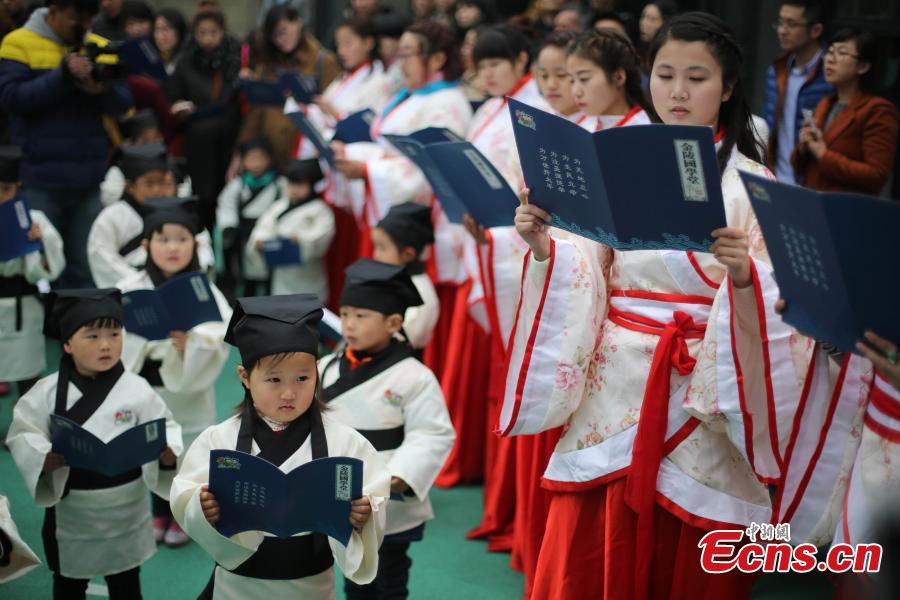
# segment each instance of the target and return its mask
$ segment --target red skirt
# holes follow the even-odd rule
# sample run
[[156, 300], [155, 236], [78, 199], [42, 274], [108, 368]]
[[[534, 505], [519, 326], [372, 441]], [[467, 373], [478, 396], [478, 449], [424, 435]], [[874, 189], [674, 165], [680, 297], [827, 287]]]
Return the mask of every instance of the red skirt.
[[514, 569], [523, 572], [525, 579], [525, 598], [529, 598], [532, 591], [539, 553], [545, 530], [550, 505], [551, 493], [541, 487], [541, 479], [562, 431], [561, 427], [534, 435], [518, 437], [516, 464], [516, 504], [511, 564]]
[[[514, 521], [516, 506], [516, 449], [520, 440], [516, 437], [501, 437], [494, 430], [499, 420], [499, 412], [505, 379], [504, 360], [494, 352], [491, 358], [492, 369], [488, 394], [489, 409], [486, 413], [485, 429], [487, 433], [484, 475], [484, 506], [481, 524], [466, 535], [468, 539], [488, 539], [488, 550], [494, 552], [507, 552], [512, 550], [514, 535]], [[491, 348], [496, 348], [497, 344], [492, 344]]]
[[[587, 492], [552, 492], [547, 525], [540, 553], [531, 597], [536, 600], [581, 598], [626, 600], [635, 596], [635, 536], [637, 516], [624, 502], [626, 479], [622, 478]], [[735, 570], [725, 574], [708, 574], [701, 569], [698, 542], [708, 531], [687, 524], [658, 505], [655, 509], [656, 546], [648, 582], [648, 598], [674, 600], [724, 599], [737, 600], [748, 598], [756, 576]]]
[[489, 336], [468, 315], [468, 297], [472, 283], [468, 282], [456, 288], [456, 298], [452, 306], [449, 328], [450, 332], [445, 351], [446, 357], [440, 379], [442, 388], [456, 435], [456, 439], [443, 469], [434, 484], [440, 487], [448, 487], [461, 483], [470, 483], [480, 480], [484, 474], [487, 396], [489, 386], [491, 354]]
[[344, 281], [344, 270], [360, 257], [360, 247], [361, 233], [355, 218], [350, 212], [332, 205], [331, 209], [334, 215], [335, 223], [335, 235], [332, 243], [324, 258], [324, 262], [329, 286], [329, 299], [328, 306], [334, 313], [339, 313], [339, 301]]

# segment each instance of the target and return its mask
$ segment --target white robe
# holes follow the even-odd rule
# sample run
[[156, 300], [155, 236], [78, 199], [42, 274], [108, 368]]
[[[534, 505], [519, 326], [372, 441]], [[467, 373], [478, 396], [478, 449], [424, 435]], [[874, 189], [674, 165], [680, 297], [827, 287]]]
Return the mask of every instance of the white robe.
[[[209, 283], [222, 317], [222, 321], [202, 323], [190, 330], [183, 354], [179, 353], [170, 339], [149, 341], [137, 334], [126, 332], [123, 345], [122, 362], [126, 369], [139, 374], [148, 358], [161, 361], [159, 373], [165, 386], [153, 388], [164, 400], [182, 429], [186, 448], [205, 429], [216, 422], [215, 383], [229, 356], [229, 346], [224, 343], [224, 334], [231, 317], [232, 310], [224, 296], [214, 284]], [[152, 281], [146, 271], [142, 270], [118, 282], [117, 286], [123, 293], [136, 290], [155, 289]]]
[[[144, 229], [143, 219], [131, 205], [124, 200], [120, 200], [102, 209], [92, 225], [88, 237], [87, 248], [88, 260], [94, 282], [98, 288], [114, 287], [118, 281], [133, 274], [144, 267], [147, 259], [147, 251], [139, 245], [125, 256], [120, 255], [120, 249], [137, 237], [141, 235]], [[196, 236], [198, 260], [203, 270], [209, 270], [215, 263], [211, 237], [207, 231], [202, 231]]]
[[366, 162], [366, 175], [364, 180], [355, 180], [348, 182], [349, 202], [335, 197], [335, 203], [341, 206], [350, 206], [359, 221], [366, 221], [370, 227], [375, 227], [393, 205], [420, 198], [427, 201], [430, 189], [423, 174], [413, 163], [403, 156], [384, 138], [382, 134], [397, 134], [404, 135], [430, 127], [443, 127], [463, 136], [471, 118], [471, 107], [460, 86], [454, 85], [427, 93], [415, 92], [397, 105], [390, 106], [372, 123], [372, 135], [374, 142], [359, 142], [345, 145], [347, 159]]
[[[266, 580], [241, 576], [226, 570], [236, 568], [253, 555], [267, 534], [257, 531], [242, 532], [226, 539], [204, 518], [199, 499], [200, 487], [209, 482], [209, 452], [215, 449], [235, 449], [241, 420], [239, 414], [205, 430], [188, 450], [172, 486], [170, 495], [173, 514], [183, 529], [221, 565], [215, 568], [214, 600], [243, 600], [247, 598], [292, 598], [335, 599], [335, 580], [333, 568], [314, 576], [293, 580]], [[368, 442], [353, 430], [335, 421], [326, 412], [322, 419], [327, 441], [329, 456], [345, 456], [359, 458], [364, 462], [363, 495], [370, 497], [373, 511], [371, 518], [361, 530], [354, 530], [346, 547], [329, 537], [329, 542], [335, 561], [345, 576], [359, 584], [371, 583], [377, 573], [378, 549], [382, 541], [385, 521], [385, 502], [389, 495], [390, 475], [382, 460]], [[287, 473], [312, 459], [311, 439], [307, 438], [303, 445], [278, 468]], [[260, 449], [253, 441], [252, 454], [257, 455]]]
[[[241, 178], [237, 177], [228, 183], [219, 195], [217, 202], [216, 225], [220, 231], [230, 228], [237, 228], [241, 219], [257, 220], [279, 200], [288, 197], [287, 180], [283, 177], [278, 177], [263, 189], [241, 209], [241, 203], [250, 198], [252, 194]], [[243, 260], [244, 278], [257, 281], [268, 279], [268, 270], [264, 262], [254, 261], [250, 249], [245, 247], [242, 252]]]
[[[24, 296], [22, 300], [22, 328], [16, 331], [16, 298], [0, 298], [0, 381], [18, 381], [39, 376], [45, 371], [45, 345], [43, 331], [44, 311], [42, 302], [35, 296]], [[66, 267], [61, 236], [41, 211], [29, 210], [31, 218], [41, 229], [43, 250], [0, 263], [0, 277], [24, 276], [29, 283], [35, 284], [41, 279], [55, 280]]]
[[[772, 176], [764, 167], [734, 151], [721, 179], [727, 224], [748, 233], [754, 286], [735, 290], [724, 267], [710, 254], [669, 251], [615, 251], [580, 237], [553, 234], [551, 257], [544, 262], [526, 259], [518, 317], [513, 332], [500, 427], [505, 435], [534, 433], [566, 424], [545, 472], [542, 487], [560, 492], [589, 490], [627, 474], [648, 376], [661, 335], [628, 325], [638, 317], [678, 328], [676, 310], [707, 327], [701, 338], [685, 338], [686, 351], [698, 361], [688, 376], [671, 371], [666, 436], [672, 447], [661, 463], [657, 485], [659, 502], [687, 522], [707, 529], [710, 521], [730, 527], [770, 521], [772, 508], [765, 482], [777, 482], [808, 359], [805, 338], [799, 337], [776, 316], [773, 303], [779, 298], [762, 236], [737, 170]], [[616, 311], [639, 316], [618, 318]]]
[[268, 241], [281, 237], [295, 239], [301, 248], [302, 264], [278, 266], [272, 272], [271, 295], [306, 293], [315, 293], [323, 303], [328, 301], [328, 281], [323, 261], [335, 235], [335, 224], [333, 210], [321, 200], [314, 199], [282, 215], [291, 203], [286, 197], [275, 202], [257, 221], [247, 243], [246, 254], [260, 270], [266, 268], [263, 253], [255, 247], [258, 241]]
[[[345, 72], [338, 78], [332, 81], [322, 94], [323, 99], [339, 112], [341, 120], [356, 112], [369, 109], [379, 114], [398, 90], [385, 73], [380, 61], [362, 65], [352, 72]], [[312, 124], [323, 134], [323, 138], [327, 140], [331, 138], [337, 121], [329, 114], [324, 113], [317, 105], [302, 106], [290, 98], [285, 106], [285, 112], [303, 111]], [[310, 141], [304, 138], [301, 142], [297, 157], [303, 159], [317, 156], [317, 151]]]
[[0, 566], [0, 584], [8, 582], [24, 575], [42, 563], [39, 559], [19, 535], [16, 525], [12, 518], [8, 499], [0, 494], [0, 529], [7, 537], [11, 543], [11, 547], [6, 555], [0, 554], [0, 563], [8, 557], [9, 563], [5, 566]]
[[[166, 498], [176, 470], [161, 470], [158, 461], [143, 464], [141, 478], [119, 486], [96, 490], [72, 489], [63, 497], [70, 469], [63, 467], [42, 476], [43, 461], [52, 448], [48, 419], [55, 409], [58, 372], [39, 380], [16, 404], [7, 440], [13, 458], [25, 481], [26, 487], [40, 508], [55, 507], [60, 573], [67, 577], [83, 579], [118, 573], [138, 566], [152, 556], [156, 550], [147, 493], [148, 489]], [[180, 426], [174, 421], [164, 402], [145, 380], [125, 370], [98, 409], [81, 426], [106, 443], [133, 426], [165, 417], [167, 446], [179, 457], [183, 449]], [[67, 398], [67, 410], [81, 398], [81, 391], [70, 381]]]
[[413, 348], [419, 350], [425, 348], [431, 340], [440, 315], [440, 302], [434, 285], [427, 273], [422, 273], [411, 276], [413, 283], [424, 302], [422, 305], [408, 308], [405, 313], [403, 327], [410, 343]]
[[809, 382], [805, 388], [791, 434], [791, 444], [785, 458], [785, 478], [775, 502], [776, 523], [790, 523], [791, 542], [797, 544], [808, 542], [822, 548], [838, 543], [865, 544], [878, 541], [878, 525], [882, 517], [897, 518], [897, 495], [900, 491], [900, 395], [882, 376], [875, 373], [871, 362], [859, 356], [847, 354], [835, 361], [818, 345], [807, 376]]
[[[330, 417], [355, 429], [378, 430], [404, 427], [404, 441], [398, 448], [379, 452], [392, 476], [399, 477], [408, 484], [415, 496], [389, 502], [385, 535], [406, 532], [435, 517], [427, 494], [449, 455], [455, 435], [439, 383], [430, 369], [414, 358], [406, 358], [359, 385], [330, 400], [327, 406]], [[323, 389], [327, 388], [339, 378], [338, 355], [329, 355], [318, 362]]]

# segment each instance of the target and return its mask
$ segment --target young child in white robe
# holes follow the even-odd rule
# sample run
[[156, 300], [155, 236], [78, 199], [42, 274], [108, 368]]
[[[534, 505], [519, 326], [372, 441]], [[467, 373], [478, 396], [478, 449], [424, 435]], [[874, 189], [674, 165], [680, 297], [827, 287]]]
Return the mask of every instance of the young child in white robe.
[[[215, 383], [229, 355], [229, 349], [223, 340], [231, 309], [225, 297], [211, 281], [210, 288], [223, 319], [200, 324], [188, 331], [173, 331], [167, 339], [150, 341], [130, 331], [125, 339], [122, 361], [126, 369], [141, 375], [165, 401], [182, 430], [184, 444], [187, 448], [203, 430], [216, 423]], [[148, 257], [145, 268], [116, 283], [123, 293], [137, 290], [154, 289], [174, 277], [187, 273], [200, 271], [195, 234], [199, 228], [196, 201], [176, 198], [153, 198], [146, 202], [145, 227], [141, 243]], [[168, 547], [180, 547], [190, 540], [174, 520], [167, 499], [154, 495], [152, 504], [154, 533], [157, 543], [165, 542]]]
[[[318, 325], [324, 312], [313, 294], [244, 298], [238, 299], [225, 340], [238, 348], [242, 360], [237, 372], [244, 387], [244, 399], [240, 413], [204, 431], [189, 449], [171, 489], [173, 513], [186, 532], [212, 556], [217, 564], [209, 583], [200, 597], [221, 600], [256, 598], [334, 599], [335, 595], [334, 561], [345, 576], [364, 584], [375, 577], [385, 521], [385, 506], [390, 488], [390, 475], [381, 458], [362, 436], [332, 418], [322, 409], [316, 363], [319, 341]], [[259, 531], [245, 531], [226, 538], [215, 529], [221, 515], [218, 501], [208, 489], [211, 449], [234, 449], [259, 456], [288, 472], [314, 459], [336, 456], [354, 457], [363, 461], [362, 497], [351, 501], [349, 519], [354, 528], [347, 546], [320, 533], [301, 533], [282, 540]]]
[[335, 220], [332, 210], [314, 191], [316, 184], [323, 176], [317, 159], [293, 160], [285, 169], [285, 177], [287, 181], [287, 196], [276, 201], [259, 219], [253, 229], [248, 242], [247, 257], [262, 269], [266, 268], [263, 250], [266, 243], [282, 238], [287, 238], [299, 245], [301, 263], [275, 266], [271, 270], [271, 295], [303, 293], [314, 293], [325, 303], [328, 298], [328, 281], [324, 263], [324, 256], [330, 246], [335, 235]]
[[371, 233], [374, 260], [389, 264], [403, 266], [411, 276], [412, 281], [423, 301], [422, 305], [409, 307], [404, 314], [403, 328], [410, 344], [421, 358], [421, 352], [431, 340], [440, 315], [440, 302], [432, 280], [426, 272], [423, 254], [427, 245], [434, 243], [434, 230], [431, 218], [432, 208], [412, 202], [407, 202], [392, 207]]
[[251, 259], [252, 251], [247, 244], [256, 221], [277, 201], [287, 197], [287, 182], [276, 170], [271, 146], [265, 138], [256, 138], [241, 144], [239, 151], [243, 173], [230, 181], [219, 195], [216, 216], [216, 225], [221, 233], [225, 264], [222, 274], [223, 288], [230, 299], [236, 295], [236, 285], [242, 285], [243, 295], [267, 295], [269, 274], [265, 264]]
[[345, 285], [340, 300], [341, 326], [346, 345], [336, 353], [321, 360], [319, 366], [326, 405], [336, 419], [351, 426], [368, 439], [386, 461], [391, 474], [391, 494], [384, 542], [380, 549], [378, 575], [372, 583], [365, 585], [351, 579], [345, 581], [345, 598], [406, 598], [411, 562], [408, 553], [410, 542], [423, 540], [425, 522], [434, 517], [428, 494], [450, 451], [455, 435], [440, 386], [432, 371], [416, 359], [407, 341], [394, 337], [402, 331], [404, 314], [410, 306], [422, 305], [422, 301], [408, 273], [403, 267], [362, 259], [347, 268]]
[[[49, 296], [44, 334], [60, 340], [64, 346], [59, 371], [40, 380], [16, 405], [8, 438], [9, 450], [38, 506], [46, 508], [42, 536], [47, 564], [53, 572], [53, 599], [84, 598], [89, 579], [104, 576], [112, 599], [140, 598], [139, 566], [156, 552], [146, 495], [148, 488], [166, 496], [175, 473], [176, 460], [182, 449], [180, 429], [165, 404], [144, 379], [124, 369], [120, 361], [122, 349], [122, 312], [120, 291], [113, 289], [89, 290], [58, 290]], [[165, 417], [166, 448], [157, 460], [112, 477], [66, 465], [64, 455], [54, 451], [50, 433], [50, 414], [65, 416], [106, 442], [143, 423]]]
[[[0, 261], [0, 357], [0, 382], [17, 382], [17, 396], [23, 396], [34, 384], [45, 369], [45, 346], [42, 331], [44, 312], [39, 297], [38, 280], [56, 280], [65, 265], [62, 238], [42, 211], [28, 210], [32, 224], [28, 234], [29, 240], [41, 243], [41, 249], [6, 261]], [[0, 204], [14, 201], [19, 191], [19, 169], [21, 158], [21, 149], [15, 146], [0, 146]], [[19, 218], [26, 217], [23, 211]]]
[[[98, 287], [110, 287], [141, 269], [146, 261], [146, 252], [141, 243], [144, 227], [143, 218], [146, 211], [144, 204], [147, 199], [157, 197], [169, 197], [178, 195], [178, 187], [163, 144], [153, 144], [124, 145], [119, 165], [124, 177], [124, 189], [118, 201], [105, 207], [92, 224], [88, 238], [88, 260], [94, 282]], [[197, 236], [200, 243], [198, 254], [201, 266], [206, 270], [211, 268], [215, 262], [209, 232], [203, 231]]]
[[[153, 111], [149, 109], [144, 109], [135, 112], [120, 122], [119, 127], [125, 145], [164, 144], [164, 136]], [[125, 189], [125, 176], [119, 164], [113, 164], [108, 170], [104, 179], [100, 186], [101, 202], [105, 208], [121, 199]]]

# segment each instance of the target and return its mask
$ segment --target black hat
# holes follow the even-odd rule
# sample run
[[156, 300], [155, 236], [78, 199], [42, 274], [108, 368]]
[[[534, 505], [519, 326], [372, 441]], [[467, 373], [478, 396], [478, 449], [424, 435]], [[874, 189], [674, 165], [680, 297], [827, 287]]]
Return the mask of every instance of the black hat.
[[319, 323], [323, 315], [322, 305], [315, 294], [294, 294], [286, 295], [238, 298], [224, 338], [225, 342], [237, 347], [241, 356], [242, 364], [246, 367], [253, 365], [265, 356], [289, 352], [303, 352], [317, 356], [319, 340]]
[[5, 145], [0, 147], [0, 181], [11, 183], [18, 183], [20, 180], [20, 165], [22, 157], [22, 149], [18, 146]]
[[385, 231], [391, 238], [401, 251], [404, 247], [411, 247], [415, 249], [418, 255], [423, 251], [426, 245], [434, 243], [434, 234], [430, 208], [414, 202], [406, 202], [391, 207], [386, 216], [378, 223], [377, 227]]
[[84, 325], [100, 319], [110, 319], [123, 324], [123, 315], [120, 290], [116, 288], [105, 288], [103, 289], [69, 289], [51, 291], [45, 302], [45, 319], [43, 332], [45, 336], [66, 342]]
[[151, 171], [168, 171], [167, 151], [164, 145], [159, 143], [149, 144], [127, 144], [122, 147], [122, 157], [119, 164], [126, 180], [133, 181], [137, 178]]
[[402, 266], [388, 264], [368, 259], [360, 259], [345, 269], [345, 283], [340, 300], [340, 306], [350, 306], [378, 311], [386, 315], [399, 314], [403, 315], [407, 308], [424, 304], [407, 270]]
[[122, 135], [127, 139], [132, 140], [136, 139], [145, 131], [152, 129], [160, 130], [160, 126], [155, 114], [151, 109], [142, 109], [134, 113], [122, 121], [121, 126]]
[[175, 197], [146, 198], [142, 206], [144, 213], [144, 228], [143, 237], [149, 239], [154, 231], [158, 231], [164, 224], [175, 224], [182, 225], [196, 235], [200, 232], [200, 221], [198, 213], [199, 203], [196, 197], [185, 198]]
[[292, 160], [286, 167], [284, 171], [284, 175], [289, 182], [296, 183], [302, 183], [307, 182], [314, 186], [323, 176], [320, 164], [318, 159], [304, 159], [302, 160]]

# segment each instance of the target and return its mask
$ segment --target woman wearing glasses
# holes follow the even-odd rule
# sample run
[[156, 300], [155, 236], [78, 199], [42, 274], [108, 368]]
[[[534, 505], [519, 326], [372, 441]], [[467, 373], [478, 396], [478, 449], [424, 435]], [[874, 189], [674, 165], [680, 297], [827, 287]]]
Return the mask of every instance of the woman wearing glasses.
[[799, 183], [810, 188], [826, 191], [847, 191], [877, 195], [888, 179], [893, 165], [898, 131], [898, 113], [892, 103], [872, 93], [875, 80], [876, 38], [870, 33], [852, 29], [843, 29], [834, 36], [824, 56], [824, 73], [826, 81], [836, 87], [835, 93], [822, 99], [819, 103], [813, 116], [804, 123], [799, 135], [799, 143], [791, 158]]

